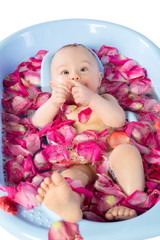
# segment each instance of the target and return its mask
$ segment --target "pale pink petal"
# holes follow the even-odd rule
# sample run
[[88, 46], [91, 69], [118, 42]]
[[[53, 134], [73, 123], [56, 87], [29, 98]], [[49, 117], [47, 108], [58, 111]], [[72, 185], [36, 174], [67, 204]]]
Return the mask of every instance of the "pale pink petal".
[[[48, 240], [56, 240], [60, 239], [67, 240], [75, 240], [79, 235], [79, 229], [77, 224], [73, 223], [66, 222], [62, 221], [57, 221], [53, 223], [50, 228], [48, 234]], [[83, 238], [77, 238], [80, 240], [80, 239], [82, 240]]]
[[24, 71], [23, 74], [23, 78], [31, 84], [35, 86], [40, 86], [40, 73], [36, 72], [37, 71], [27, 70], [29, 71]]
[[39, 134], [29, 134], [25, 139], [26, 143], [26, 147], [30, 152], [32, 155], [40, 149], [40, 145], [41, 145], [39, 136], [37, 135]]

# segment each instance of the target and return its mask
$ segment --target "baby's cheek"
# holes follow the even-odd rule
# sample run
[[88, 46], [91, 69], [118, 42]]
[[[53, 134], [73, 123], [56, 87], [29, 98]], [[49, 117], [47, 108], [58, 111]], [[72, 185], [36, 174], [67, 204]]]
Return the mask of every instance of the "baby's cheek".
[[56, 82], [58, 83], [56, 84], [60, 84], [64, 83], [64, 79], [62, 78], [58, 78]]
[[61, 83], [62, 85], [62, 81], [61, 81], [57, 79], [58, 80], [53, 81], [52, 86], [50, 87], [54, 88], [58, 87]]
[[91, 82], [93, 83], [89, 83], [87, 86], [88, 88], [94, 92], [96, 92], [98, 88], [99, 87], [97, 83]]

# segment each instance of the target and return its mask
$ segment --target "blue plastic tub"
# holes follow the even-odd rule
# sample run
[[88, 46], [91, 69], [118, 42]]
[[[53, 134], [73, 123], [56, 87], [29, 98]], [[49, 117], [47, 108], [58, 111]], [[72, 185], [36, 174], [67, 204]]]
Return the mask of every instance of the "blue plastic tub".
[[[91, 48], [98, 49], [103, 44], [115, 47], [117, 47], [121, 53], [135, 60], [141, 65], [147, 69], [148, 77], [152, 79], [157, 99], [160, 95], [160, 52], [158, 47], [148, 39], [142, 35], [128, 28], [115, 24], [107, 22], [94, 20], [87, 20], [74, 19], [68, 20], [53, 21], [39, 24], [22, 30], [14, 34], [0, 42], [0, 93], [2, 93], [2, 80], [5, 76], [14, 71], [17, 65], [29, 57], [34, 56], [39, 49], [48, 50], [52, 50], [57, 49], [63, 45], [71, 43], [81, 43]], [[118, 240], [140, 240], [149, 238], [160, 235], [160, 203], [157, 203], [154, 207], [144, 214], [132, 219], [119, 222], [109, 223], [98, 223], [85, 220], [80, 220], [79, 225], [81, 234], [85, 240], [103, 240], [107, 239]], [[18, 215], [12, 216], [0, 210], [0, 224], [11, 233], [21, 240], [47, 240], [47, 235], [50, 225], [55, 221], [57, 217], [50, 214], [45, 208], [41, 207], [30, 210], [26, 210], [20, 206]], [[2, 165], [2, 153], [0, 153], [0, 184], [4, 185], [4, 177]], [[1, 144], [2, 135], [0, 130], [0, 146]]]

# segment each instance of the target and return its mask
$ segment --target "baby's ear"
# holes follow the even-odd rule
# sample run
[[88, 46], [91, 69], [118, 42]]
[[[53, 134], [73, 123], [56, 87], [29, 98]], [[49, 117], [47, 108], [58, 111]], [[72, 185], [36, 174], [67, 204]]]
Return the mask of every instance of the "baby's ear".
[[53, 82], [54, 81], [50, 81], [50, 85], [53, 90], [54, 85]]
[[101, 72], [99, 72], [99, 86], [97, 87], [100, 87], [102, 80], [103, 73]]

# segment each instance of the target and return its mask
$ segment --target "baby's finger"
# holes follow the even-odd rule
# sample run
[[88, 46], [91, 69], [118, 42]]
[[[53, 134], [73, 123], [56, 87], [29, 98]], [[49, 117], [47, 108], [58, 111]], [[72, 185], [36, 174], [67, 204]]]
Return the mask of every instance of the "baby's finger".
[[72, 94], [74, 94], [78, 92], [79, 92], [79, 87], [74, 86], [73, 88], [72, 86]]
[[56, 89], [55, 87], [55, 92], [68, 92], [68, 89], [66, 88], [61, 87], [57, 87]]
[[69, 93], [64, 89], [56, 89], [53, 93], [53, 95], [67, 95]]
[[64, 92], [68, 93], [69, 91], [68, 87], [63, 85], [60, 85], [55, 88], [55, 92]]
[[69, 91], [73, 90], [71, 89], [76, 85], [71, 81], [67, 80], [65, 83], [67, 87], [69, 90]]
[[73, 87], [76, 86], [78, 87], [81, 86], [83, 85], [79, 82], [74, 80], [67, 80], [67, 81], [70, 85], [71, 86]]
[[68, 92], [69, 91], [69, 87], [65, 84], [64, 83], [60, 83], [57, 87], [56, 85], [56, 88], [60, 88], [64, 89]]

